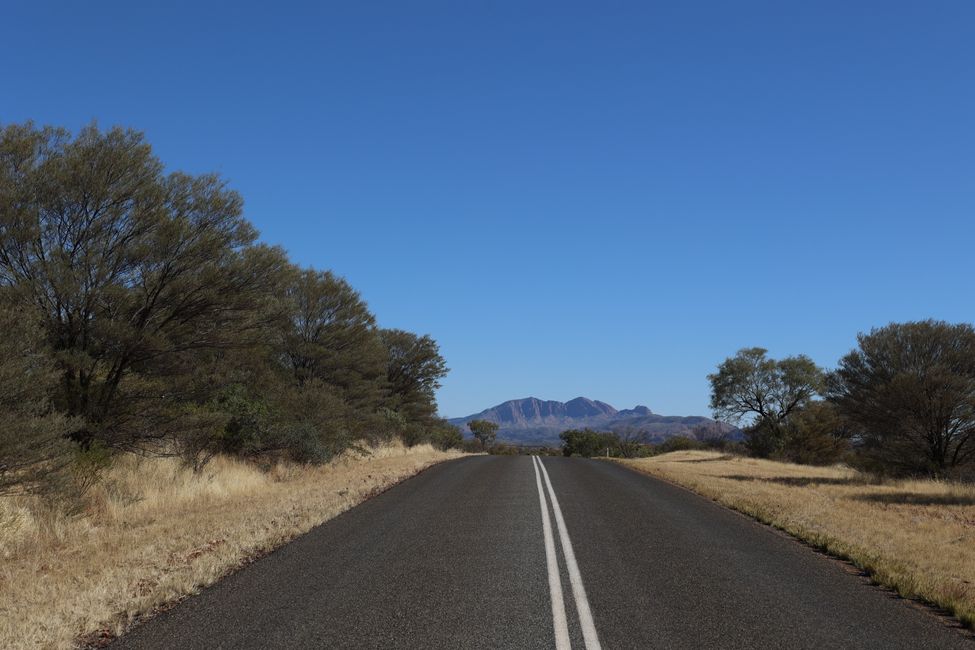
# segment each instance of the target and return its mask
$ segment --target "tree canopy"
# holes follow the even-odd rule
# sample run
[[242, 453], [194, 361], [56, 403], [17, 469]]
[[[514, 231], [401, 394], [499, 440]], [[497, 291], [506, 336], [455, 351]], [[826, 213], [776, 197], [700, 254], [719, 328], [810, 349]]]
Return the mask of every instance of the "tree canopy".
[[436, 411], [435, 391], [440, 387], [440, 381], [448, 372], [445, 361], [441, 355], [437, 343], [428, 335], [420, 335], [397, 329], [384, 329], [379, 332], [386, 351], [386, 377], [389, 389], [388, 407], [410, 419], [418, 421], [434, 418]]
[[483, 448], [489, 448], [494, 444], [499, 426], [497, 423], [486, 420], [473, 420], [467, 423], [469, 428], [476, 440], [480, 443]]
[[[0, 320], [6, 335], [0, 360], [0, 428], [0, 474], [45, 459], [67, 433], [79, 446], [181, 453], [199, 463], [218, 451], [242, 454], [287, 453], [305, 460], [324, 459], [362, 437], [401, 435], [413, 442], [436, 439], [439, 444], [458, 444], [458, 434], [436, 418], [435, 390], [448, 369], [433, 338], [399, 330], [380, 330], [362, 297], [347, 281], [330, 271], [295, 268], [282, 249], [259, 243], [256, 230], [243, 215], [243, 198], [216, 175], [167, 172], [141, 133], [117, 127], [104, 131], [91, 124], [75, 135], [63, 129], [26, 123], [0, 127]], [[19, 443], [11, 444], [13, 428], [23, 433]], [[31, 381], [17, 387], [17, 377]]]
[[[280, 251], [255, 244], [256, 231], [242, 216], [242, 200], [214, 175], [191, 176], [177, 172], [166, 174], [141, 134], [117, 128], [103, 133], [89, 125], [73, 140], [61, 129], [9, 126], [0, 133], [0, 282], [39, 310], [47, 340], [61, 369], [62, 379], [56, 401], [67, 415], [82, 418], [86, 426], [76, 434], [84, 442], [98, 437], [114, 443], [140, 429], [138, 437], [155, 435], [146, 416], [172, 396], [155, 381], [162, 376], [179, 371], [187, 356], [198, 350], [239, 345], [257, 330], [260, 311], [287, 261]], [[142, 382], [129, 381], [136, 369], [142, 370]]]
[[880, 461], [908, 471], [922, 471], [943, 474], [975, 457], [975, 330], [971, 325], [929, 320], [888, 325], [858, 336], [858, 348], [843, 357], [829, 381], [829, 399], [835, 403], [867, 451]]
[[372, 314], [356, 290], [345, 280], [328, 271], [305, 270], [292, 275], [286, 291], [288, 316], [283, 344], [284, 356], [299, 386], [313, 378], [337, 388], [352, 407], [373, 410], [380, 406], [386, 393], [386, 350]]
[[750, 443], [759, 455], [767, 455], [780, 448], [785, 439], [785, 425], [792, 414], [801, 409], [824, 388], [824, 373], [808, 356], [799, 355], [778, 360], [767, 357], [767, 350], [756, 347], [743, 349], [720, 364], [716, 372], [707, 376], [711, 385], [711, 405], [715, 418], [749, 425]]

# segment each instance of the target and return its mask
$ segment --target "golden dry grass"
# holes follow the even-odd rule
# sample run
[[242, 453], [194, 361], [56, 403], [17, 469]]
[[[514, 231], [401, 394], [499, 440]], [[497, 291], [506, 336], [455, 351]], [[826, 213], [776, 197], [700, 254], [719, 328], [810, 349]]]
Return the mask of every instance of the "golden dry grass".
[[373, 449], [368, 457], [349, 453], [324, 466], [314, 467], [281, 464], [265, 472], [245, 462], [221, 456], [196, 475], [174, 459], [127, 456], [118, 460], [87, 498], [89, 505], [86, 515], [71, 517], [45, 509], [39, 501], [19, 497], [0, 500], [0, 648], [69, 648], [79, 636], [103, 629], [107, 635], [120, 633], [136, 617], [209, 585], [249, 558], [280, 545], [361, 502], [369, 496], [437, 462], [459, 456], [459, 452], [440, 452], [428, 445], [407, 448], [398, 444]]
[[932, 480], [877, 481], [846, 467], [814, 467], [725, 455], [716, 452], [684, 451], [644, 459], [620, 461], [634, 469], [677, 483], [784, 531], [862, 568], [877, 582], [897, 590], [904, 597], [917, 598], [947, 609], [972, 628], [975, 620], [975, 486]]

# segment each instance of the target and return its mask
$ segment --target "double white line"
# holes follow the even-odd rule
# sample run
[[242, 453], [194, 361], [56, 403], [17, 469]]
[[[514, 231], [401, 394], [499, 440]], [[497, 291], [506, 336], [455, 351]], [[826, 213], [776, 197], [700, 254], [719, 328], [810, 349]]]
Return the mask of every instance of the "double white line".
[[549, 512], [542, 483], [543, 476], [553, 508], [560, 541], [583, 635], [586, 650], [601, 650], [587, 597], [562, 512], [547, 472], [541, 460], [537, 456], [532, 456], [542, 515], [543, 527], [553, 620], [557, 650], [571, 650], [559, 568]]

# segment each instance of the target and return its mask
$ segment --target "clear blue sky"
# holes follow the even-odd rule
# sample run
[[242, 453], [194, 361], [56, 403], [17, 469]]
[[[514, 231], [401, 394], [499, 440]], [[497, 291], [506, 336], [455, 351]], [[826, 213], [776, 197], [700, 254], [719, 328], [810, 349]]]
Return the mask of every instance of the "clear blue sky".
[[336, 270], [360, 289], [383, 325], [433, 334], [452, 368], [439, 395], [442, 414], [465, 415], [509, 398], [529, 396], [565, 400], [582, 394], [626, 408], [641, 402], [666, 415], [707, 413], [707, 372], [742, 346], [762, 345], [776, 356], [804, 352], [828, 367], [853, 346], [857, 332], [894, 321], [932, 317], [952, 321], [975, 321], [975, 2], [958, 1], [575, 2], [410, 2], [234, 3], [48, 2], [6, 1], [0, 25], [4, 71], [0, 88], [0, 123], [28, 120], [77, 128], [91, 120], [143, 129], [167, 166], [192, 172], [220, 171], [246, 199], [246, 212], [266, 241], [286, 247], [298, 263]]

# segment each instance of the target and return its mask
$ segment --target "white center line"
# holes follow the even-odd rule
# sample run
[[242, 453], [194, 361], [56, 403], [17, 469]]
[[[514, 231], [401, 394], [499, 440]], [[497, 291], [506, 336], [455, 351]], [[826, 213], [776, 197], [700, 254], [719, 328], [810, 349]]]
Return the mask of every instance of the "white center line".
[[601, 647], [592, 617], [591, 611], [575, 556], [560, 507], [548, 474], [540, 458], [537, 461], [543, 473], [549, 496], [552, 503], [561, 544], [567, 567], [585, 644], [586, 650], [600, 650]]
[[556, 650], [571, 650], [559, 568], [557, 561], [556, 552], [550, 517], [538, 468], [539, 461], [533, 456], [533, 463], [541, 508], [549, 585], [552, 605], [552, 613], [556, 644]]

